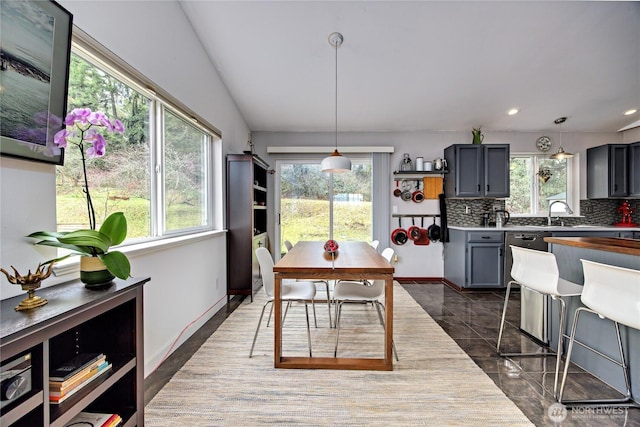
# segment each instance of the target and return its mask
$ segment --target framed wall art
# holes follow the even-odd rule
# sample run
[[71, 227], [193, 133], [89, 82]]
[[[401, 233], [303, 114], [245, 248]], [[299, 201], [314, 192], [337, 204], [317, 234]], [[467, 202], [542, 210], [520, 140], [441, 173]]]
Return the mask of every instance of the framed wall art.
[[72, 15], [54, 1], [25, 0], [21, 1], [3, 1], [0, 7], [0, 26], [2, 30], [2, 40], [0, 46], [0, 85], [2, 89], [0, 100], [0, 155], [9, 156], [63, 165], [64, 151], [53, 144], [53, 135], [62, 128], [66, 109], [71, 43]]

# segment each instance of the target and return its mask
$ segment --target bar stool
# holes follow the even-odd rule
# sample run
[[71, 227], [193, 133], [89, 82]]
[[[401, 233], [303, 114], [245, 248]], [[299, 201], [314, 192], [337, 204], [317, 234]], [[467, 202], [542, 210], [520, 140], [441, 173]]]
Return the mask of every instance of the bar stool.
[[[636, 270], [599, 263], [582, 259], [584, 278], [584, 288], [580, 298], [585, 307], [579, 307], [575, 312], [566, 358], [566, 361], [559, 393], [558, 402], [569, 405], [598, 405], [632, 407], [640, 407], [633, 399], [631, 389], [628, 366], [624, 356], [619, 325], [621, 324], [634, 329], [640, 330], [640, 270]], [[579, 344], [622, 368], [626, 387], [626, 396], [622, 399], [598, 399], [563, 401], [562, 399], [574, 342]], [[620, 360], [618, 361], [581, 342], [576, 339], [576, 331], [581, 312], [587, 312], [595, 314], [601, 319], [608, 319], [613, 321], [617, 337]]]
[[500, 356], [542, 357], [551, 353], [501, 353], [500, 348], [511, 287], [515, 284], [558, 301], [560, 306], [558, 344], [556, 354], [556, 362], [553, 395], [556, 399], [564, 337], [568, 337], [564, 331], [566, 315], [566, 306], [565, 297], [581, 295], [582, 286], [564, 279], [559, 278], [559, 273], [555, 256], [553, 253], [529, 249], [510, 245], [513, 256], [513, 262], [511, 274], [514, 280], [508, 283], [505, 297], [497, 345], [496, 348]]

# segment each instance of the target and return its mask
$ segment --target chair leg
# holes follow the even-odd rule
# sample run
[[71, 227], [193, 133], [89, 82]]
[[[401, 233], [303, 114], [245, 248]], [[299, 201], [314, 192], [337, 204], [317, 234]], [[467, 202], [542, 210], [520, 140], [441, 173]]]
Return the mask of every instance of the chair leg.
[[331, 303], [330, 294], [329, 285], [328, 281], [323, 282], [325, 283], [326, 293], [328, 310], [329, 322], [329, 326], [331, 329], [332, 325], [331, 307]]
[[336, 315], [335, 320], [336, 334], [336, 338], [334, 352], [334, 357], [337, 357], [338, 342], [339, 338], [340, 324], [341, 311], [342, 307], [342, 302], [338, 301], [336, 301]]
[[318, 327], [317, 322], [316, 310], [315, 305], [315, 300], [313, 299], [311, 300], [312, 304], [314, 319], [315, 328], [317, 328]]
[[306, 301], [304, 302], [306, 315], [307, 328], [307, 332], [309, 351], [309, 357], [312, 357], [311, 337], [310, 332], [310, 325], [309, 320], [308, 305]]
[[[373, 302], [376, 307], [381, 324], [384, 330], [386, 331], [386, 329], [384, 319], [382, 313], [385, 310], [384, 305], [383, 305], [378, 301], [373, 301]], [[397, 362], [399, 359], [395, 345], [395, 343], [393, 339], [392, 340], [392, 348]], [[382, 308], [382, 312], [381, 311]]]
[[[614, 321], [620, 357], [620, 361], [615, 360], [608, 356], [598, 351], [575, 339], [579, 316], [583, 310], [598, 315], [598, 313], [585, 307], [580, 307], [575, 312], [569, 343], [567, 351], [563, 376], [557, 401], [568, 406], [583, 406], [587, 405], [594, 406], [607, 406], [640, 408], [640, 405], [634, 401], [630, 385], [629, 370], [624, 354], [619, 326], [618, 322]], [[603, 357], [613, 363], [621, 367], [624, 377], [626, 389], [626, 394], [625, 398], [619, 399], [602, 399], [580, 400], [563, 400], [564, 389], [570, 364], [570, 360], [574, 342], [579, 344], [584, 347]]]
[[287, 304], [282, 318], [282, 325], [284, 325], [284, 321], [285, 321], [288, 310], [289, 309], [291, 305], [291, 301], [290, 300], [286, 302], [288, 303]]
[[[273, 301], [267, 301], [263, 306], [261, 313], [256, 330], [250, 351], [249, 357], [251, 359], [254, 348], [258, 334], [266, 306]], [[273, 304], [271, 307], [273, 308]]]
[[272, 318], [273, 308], [273, 303], [270, 308], [269, 317], [268, 315], [267, 323], [267, 327], [269, 327], [271, 316]]

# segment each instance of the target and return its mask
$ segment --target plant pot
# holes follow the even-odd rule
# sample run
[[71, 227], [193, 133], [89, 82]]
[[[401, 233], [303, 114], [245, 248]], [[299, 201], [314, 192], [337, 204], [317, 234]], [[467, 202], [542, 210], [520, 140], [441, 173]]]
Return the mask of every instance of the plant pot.
[[100, 258], [88, 256], [80, 256], [80, 279], [82, 283], [84, 283], [86, 288], [102, 288], [111, 285], [115, 276], [109, 272]]

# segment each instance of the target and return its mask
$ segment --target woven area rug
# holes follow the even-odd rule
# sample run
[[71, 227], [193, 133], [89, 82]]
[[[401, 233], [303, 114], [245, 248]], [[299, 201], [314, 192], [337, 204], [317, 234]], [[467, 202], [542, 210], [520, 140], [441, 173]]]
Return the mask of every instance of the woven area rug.
[[[247, 357], [264, 300], [262, 292], [257, 295], [252, 303], [247, 299], [202, 346], [145, 408], [145, 425], [150, 426], [255, 426], [259, 425], [328, 426], [527, 426], [533, 425], [493, 382], [409, 295], [399, 284], [394, 283], [394, 339], [400, 360], [395, 362], [392, 372], [360, 371], [274, 369], [273, 364], [273, 324], [261, 327], [253, 357]], [[373, 305], [351, 304], [343, 309], [338, 355], [346, 357], [381, 357], [384, 334]], [[283, 329], [283, 352], [284, 356], [303, 355], [308, 351], [304, 305], [292, 305], [287, 315]], [[314, 327], [313, 312], [309, 306], [314, 356], [333, 356], [335, 330], [328, 327], [328, 311], [326, 303], [316, 303], [318, 328]]]

